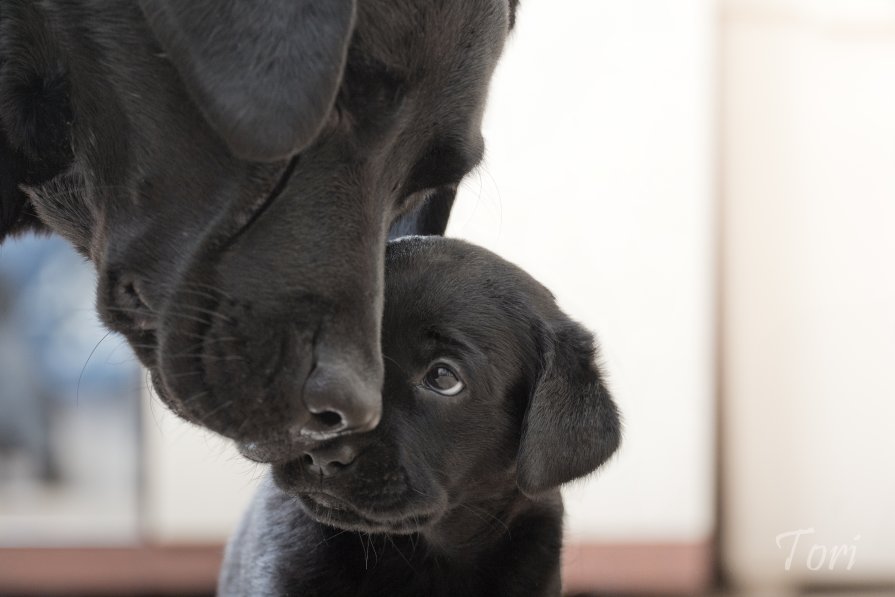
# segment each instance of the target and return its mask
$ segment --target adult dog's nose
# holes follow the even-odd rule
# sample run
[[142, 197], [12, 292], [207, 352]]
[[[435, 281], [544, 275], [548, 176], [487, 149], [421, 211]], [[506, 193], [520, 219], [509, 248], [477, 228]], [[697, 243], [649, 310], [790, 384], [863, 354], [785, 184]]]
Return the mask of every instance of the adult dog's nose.
[[339, 445], [307, 451], [302, 457], [302, 461], [305, 468], [312, 475], [324, 477], [330, 477], [344, 470], [352, 464], [357, 457], [358, 453], [357, 449], [351, 445], [346, 443], [341, 443]]
[[337, 361], [326, 363], [318, 363], [305, 384], [303, 390], [303, 402], [312, 416], [297, 429], [293, 429], [293, 433], [316, 440], [323, 440], [350, 433], [360, 433], [372, 430], [378, 425], [382, 410], [381, 388], [376, 376], [363, 377], [353, 368], [344, 363]]

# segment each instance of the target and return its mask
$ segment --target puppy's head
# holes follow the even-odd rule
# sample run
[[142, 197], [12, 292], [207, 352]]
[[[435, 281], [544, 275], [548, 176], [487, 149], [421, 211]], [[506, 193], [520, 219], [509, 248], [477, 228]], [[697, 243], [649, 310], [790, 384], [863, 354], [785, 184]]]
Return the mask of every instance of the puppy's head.
[[274, 466], [278, 484], [300, 498], [307, 511], [323, 523], [373, 532], [413, 532], [432, 524], [458, 508], [492, 508], [520, 492], [533, 497], [595, 470], [616, 450], [620, 440], [619, 416], [595, 361], [596, 346], [592, 335], [560, 311], [550, 293], [521, 269], [478, 247], [454, 239], [411, 237], [390, 243], [386, 257], [386, 292], [383, 340], [386, 368], [383, 420], [376, 431], [319, 445], [296, 460]]
[[[273, 461], [311, 441], [372, 428], [380, 418], [383, 369], [380, 347], [384, 248], [389, 229], [436, 195], [449, 203], [457, 184], [483, 156], [481, 121], [488, 84], [510, 28], [512, 0], [146, 0], [104, 3], [12, 0], [0, 8], [0, 236], [42, 226], [64, 235], [95, 263], [99, 272], [98, 309], [109, 327], [125, 335], [151, 373], [157, 392], [179, 415], [239, 441], [254, 458]], [[444, 229], [446, 211], [431, 230]]]

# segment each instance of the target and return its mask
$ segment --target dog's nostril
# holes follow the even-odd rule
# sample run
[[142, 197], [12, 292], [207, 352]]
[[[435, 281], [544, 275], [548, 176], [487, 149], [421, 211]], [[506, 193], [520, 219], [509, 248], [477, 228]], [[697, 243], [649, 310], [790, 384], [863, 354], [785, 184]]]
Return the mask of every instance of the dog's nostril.
[[346, 443], [314, 449], [304, 453], [301, 458], [301, 464], [308, 473], [324, 477], [332, 476], [340, 473], [352, 465], [355, 461], [358, 455], [357, 447]]
[[117, 292], [119, 299], [119, 303], [124, 304], [122, 306], [134, 308], [145, 307], [145, 304], [134, 286], [133, 282], [128, 281], [119, 286]]
[[377, 377], [358, 374], [355, 370], [357, 364], [338, 360], [323, 362], [318, 359], [316, 366], [305, 382], [301, 399], [308, 412], [312, 413], [310, 420], [305, 419], [297, 430], [298, 434], [312, 437], [316, 439], [328, 439], [335, 436], [369, 431], [376, 427], [381, 416], [381, 381]]
[[141, 288], [140, 280], [130, 275], [121, 276], [115, 285], [110, 301], [109, 309], [118, 316], [128, 320], [139, 329], [148, 330], [155, 328], [153, 317], [154, 311]]
[[313, 413], [314, 418], [318, 420], [322, 424], [327, 427], [332, 428], [341, 425], [343, 420], [341, 415], [334, 411], [324, 411], [319, 413]]
[[121, 280], [119, 290], [120, 295], [127, 298], [127, 301], [136, 306], [148, 308], [148, 304], [139, 286], [139, 282], [134, 278], [128, 276]]

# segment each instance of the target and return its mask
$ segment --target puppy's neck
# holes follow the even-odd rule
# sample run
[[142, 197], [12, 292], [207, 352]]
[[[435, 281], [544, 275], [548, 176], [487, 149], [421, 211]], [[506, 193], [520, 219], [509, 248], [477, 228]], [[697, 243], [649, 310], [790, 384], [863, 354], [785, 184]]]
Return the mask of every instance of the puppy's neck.
[[501, 494], [480, 497], [476, 499], [460, 502], [446, 514], [431, 528], [420, 534], [434, 553], [449, 557], [455, 561], [477, 561], [483, 552], [488, 552], [507, 542], [512, 542], [514, 533], [518, 536], [519, 528], [535, 517], [541, 523], [561, 527], [563, 510], [561, 495], [558, 490], [550, 491], [535, 499], [529, 498], [514, 487]]

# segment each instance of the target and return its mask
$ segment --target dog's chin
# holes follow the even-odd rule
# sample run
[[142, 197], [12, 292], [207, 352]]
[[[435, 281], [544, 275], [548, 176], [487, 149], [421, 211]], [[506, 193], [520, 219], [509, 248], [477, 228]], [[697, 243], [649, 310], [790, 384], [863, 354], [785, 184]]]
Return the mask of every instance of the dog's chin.
[[321, 492], [312, 492], [297, 494], [299, 502], [308, 515], [319, 523], [345, 530], [376, 534], [389, 534], [393, 535], [418, 533], [424, 531], [440, 518], [440, 512], [433, 510], [427, 511], [410, 509], [385, 513], [364, 513], [348, 502], [329, 494]]
[[191, 416], [188, 412], [183, 409], [178, 401], [172, 399], [168, 389], [163, 382], [160, 372], [156, 367], [148, 368], [152, 384], [152, 389], [155, 394], [170, 411], [180, 418], [190, 422], [196, 422], [195, 418]]

